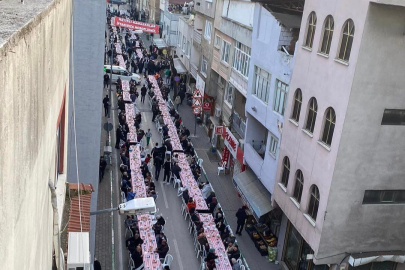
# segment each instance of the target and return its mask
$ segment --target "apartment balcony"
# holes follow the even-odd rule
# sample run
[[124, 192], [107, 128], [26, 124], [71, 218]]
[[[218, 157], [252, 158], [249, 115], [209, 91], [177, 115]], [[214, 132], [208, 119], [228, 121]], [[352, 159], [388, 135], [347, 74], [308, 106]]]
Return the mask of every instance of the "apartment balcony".
[[202, 32], [196, 29], [194, 29], [193, 38], [194, 43], [200, 45], [201, 45], [202, 36]]
[[198, 70], [197, 66], [196, 66], [192, 63], [190, 63], [190, 71], [191, 75], [195, 78], [193, 79], [197, 79]]
[[232, 128], [237, 132], [240, 137], [245, 138], [246, 122], [241, 118], [237, 112], [234, 112], [232, 115]]
[[245, 142], [244, 149], [244, 158], [246, 162], [255, 174], [259, 176], [261, 175], [261, 170], [263, 165], [264, 159], [264, 155], [261, 155], [257, 152], [260, 148], [260, 144], [254, 141], [248, 142], [250, 143]]

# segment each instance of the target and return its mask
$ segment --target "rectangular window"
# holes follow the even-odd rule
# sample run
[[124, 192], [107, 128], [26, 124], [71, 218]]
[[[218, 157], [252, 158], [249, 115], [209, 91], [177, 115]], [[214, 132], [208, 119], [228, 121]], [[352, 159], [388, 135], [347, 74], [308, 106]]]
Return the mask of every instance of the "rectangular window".
[[204, 36], [207, 40], [211, 40], [211, 39], [212, 23], [211, 22], [207, 20], [205, 26], [205, 31]]
[[274, 135], [270, 133], [270, 144], [269, 151], [271, 155], [272, 155], [275, 159], [277, 154], [278, 138], [274, 136]]
[[185, 52], [186, 48], [187, 41], [185, 36], [183, 36], [182, 40], [183, 38], [182, 43], [182, 51]]
[[271, 77], [270, 73], [256, 66], [255, 67], [255, 80], [253, 88], [253, 94], [263, 101], [263, 102], [267, 103], [270, 91], [270, 87]]
[[187, 41], [187, 47], [186, 54], [189, 58], [190, 56], [191, 49], [191, 45], [190, 41]]
[[237, 71], [242, 75], [247, 78], [248, 77], [250, 58], [251, 52], [251, 48], [239, 42], [236, 42], [235, 49], [234, 59], [233, 64], [233, 68]]
[[395, 109], [385, 109], [384, 112], [381, 125], [405, 125], [405, 110]]
[[221, 57], [221, 61], [227, 63], [229, 63], [229, 58], [230, 48], [231, 44], [228, 42], [224, 40], [222, 40]]
[[405, 190], [366, 190], [364, 194], [363, 203], [364, 204], [405, 204]]
[[201, 71], [202, 75], [203, 73], [206, 77], [207, 71], [207, 59], [203, 54], [202, 58]]
[[224, 100], [227, 104], [228, 105], [231, 107], [233, 106], [233, 99], [234, 87], [230, 84], [228, 84], [225, 90], [225, 93]]
[[285, 105], [286, 107], [286, 101], [288, 94], [288, 89], [289, 89], [288, 85], [278, 80], [276, 80], [276, 89], [274, 97], [274, 105], [273, 110], [279, 113], [279, 114], [284, 115]]
[[219, 49], [220, 49], [221, 45], [221, 37], [217, 35], [215, 35], [214, 46], [215, 47]]

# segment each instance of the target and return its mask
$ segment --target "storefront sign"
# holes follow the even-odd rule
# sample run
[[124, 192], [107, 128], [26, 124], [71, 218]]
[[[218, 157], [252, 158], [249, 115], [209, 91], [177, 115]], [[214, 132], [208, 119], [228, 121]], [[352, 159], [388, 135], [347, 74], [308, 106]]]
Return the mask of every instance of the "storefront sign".
[[230, 131], [227, 127], [223, 135], [224, 139], [224, 143], [227, 147], [231, 153], [234, 158], [236, 158], [237, 152], [237, 148], [239, 144], [238, 140], [235, 137]]
[[160, 34], [159, 33], [159, 26], [155, 24], [143, 23], [144, 22], [133, 21], [128, 19], [124, 19], [119, 17], [113, 17], [112, 20], [112, 24], [117, 27], [123, 27], [132, 30], [141, 30], [146, 33]]
[[224, 133], [224, 126], [216, 126], [215, 129], [215, 134], [219, 135], [223, 135]]
[[212, 103], [206, 102], [204, 102], [203, 105], [203, 110], [206, 111], [211, 111]]

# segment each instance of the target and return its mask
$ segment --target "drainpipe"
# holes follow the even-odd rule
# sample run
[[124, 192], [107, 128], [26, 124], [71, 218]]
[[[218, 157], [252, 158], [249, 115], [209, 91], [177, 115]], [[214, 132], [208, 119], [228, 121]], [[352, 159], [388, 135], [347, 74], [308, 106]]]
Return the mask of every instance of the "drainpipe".
[[59, 221], [59, 217], [57, 203], [57, 197], [54, 184], [50, 181], [48, 181], [48, 185], [50, 189], [51, 193], [51, 199], [53, 210], [53, 238], [55, 254], [55, 258], [57, 269], [59, 269], [63, 270], [64, 268], [64, 263], [62, 262], [61, 264], [61, 245], [60, 240]]

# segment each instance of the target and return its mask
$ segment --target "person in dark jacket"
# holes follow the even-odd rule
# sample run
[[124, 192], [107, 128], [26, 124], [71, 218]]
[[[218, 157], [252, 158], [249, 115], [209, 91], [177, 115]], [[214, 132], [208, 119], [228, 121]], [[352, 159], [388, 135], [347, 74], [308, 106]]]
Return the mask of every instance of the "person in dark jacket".
[[103, 100], [103, 103], [105, 112], [105, 116], [109, 115], [108, 114], [109, 108], [110, 103], [109, 105], [110, 100], [107, 94]]
[[173, 174], [175, 175], [177, 179], [180, 179], [180, 175], [181, 169], [178, 165], [179, 164], [175, 163], [174, 164], [171, 169]]
[[94, 263], [94, 270], [102, 270], [101, 265], [101, 264], [97, 259], [95, 256]]
[[144, 85], [141, 89], [141, 102], [144, 103], [146, 94], [147, 93], [147, 89]]
[[169, 160], [165, 160], [167, 161], [164, 164], [164, 176], [163, 181], [164, 183], [167, 178], [167, 184], [170, 184], [170, 180], [171, 168], [171, 164]]
[[245, 222], [247, 218], [246, 209], [247, 208], [246, 206], [242, 206], [237, 212], [236, 214], [237, 220], [237, 225], [236, 234], [239, 234], [241, 237], [242, 230], [244, 226]]
[[161, 169], [163, 161], [160, 155], [158, 155], [154, 157], [155, 173], [155, 180], [158, 181], [159, 179]]
[[115, 148], [118, 149], [119, 149], [119, 143], [121, 139], [123, 136], [121, 127], [117, 127], [116, 132], [116, 143]]

